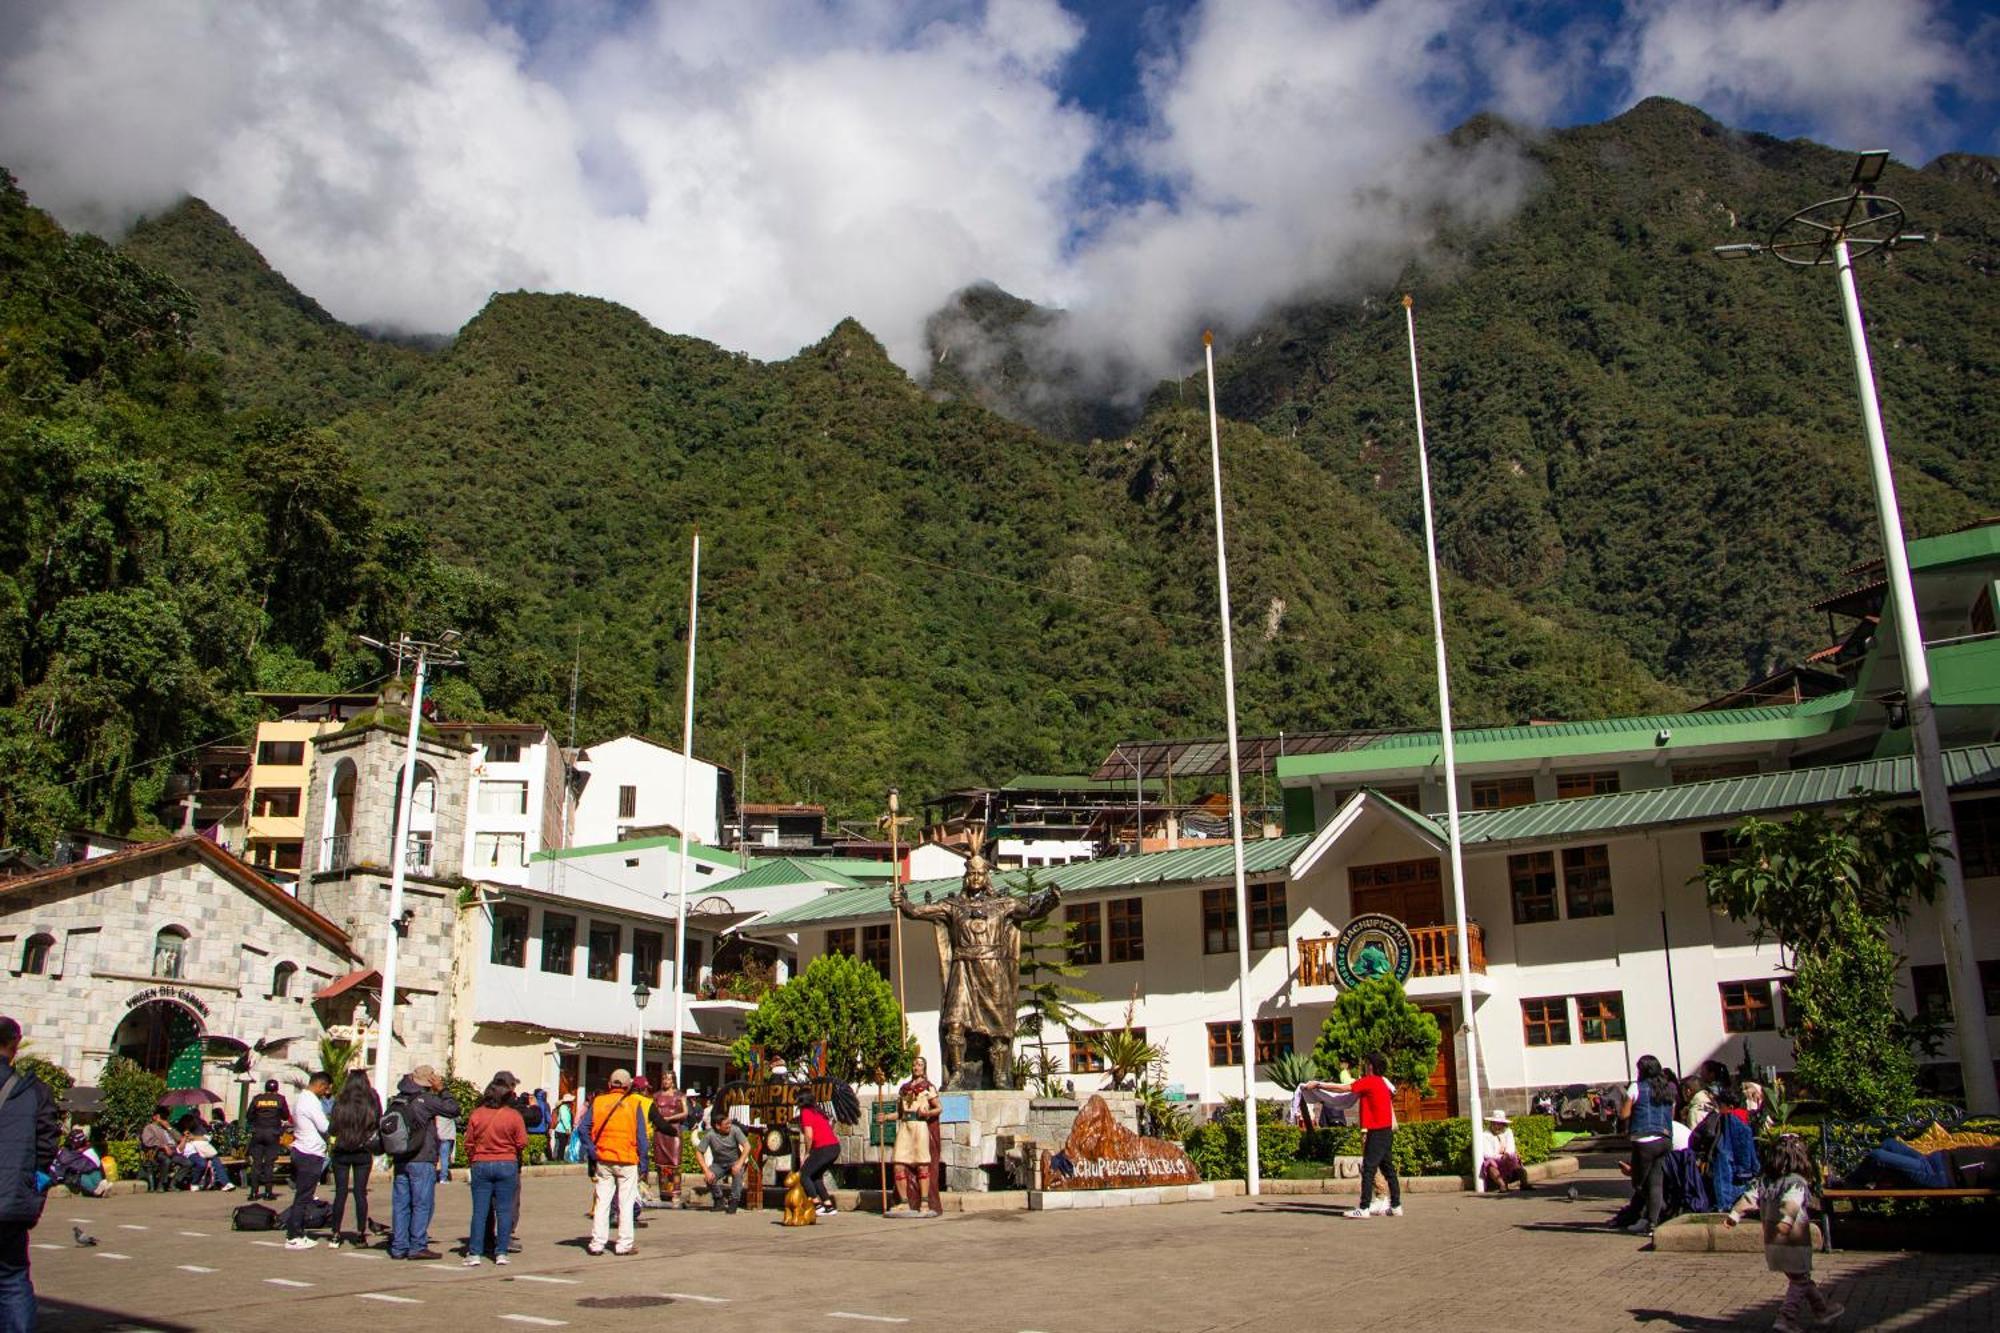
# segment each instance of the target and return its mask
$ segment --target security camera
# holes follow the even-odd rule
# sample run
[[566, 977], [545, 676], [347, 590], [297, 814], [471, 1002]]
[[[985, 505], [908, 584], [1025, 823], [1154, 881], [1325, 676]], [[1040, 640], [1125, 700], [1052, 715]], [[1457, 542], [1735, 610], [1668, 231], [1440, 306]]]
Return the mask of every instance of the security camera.
[[1654, 744], [1657, 746], [1664, 746], [1668, 744], [1672, 734], [1670, 729], [1662, 728], [1656, 734], [1654, 738]]

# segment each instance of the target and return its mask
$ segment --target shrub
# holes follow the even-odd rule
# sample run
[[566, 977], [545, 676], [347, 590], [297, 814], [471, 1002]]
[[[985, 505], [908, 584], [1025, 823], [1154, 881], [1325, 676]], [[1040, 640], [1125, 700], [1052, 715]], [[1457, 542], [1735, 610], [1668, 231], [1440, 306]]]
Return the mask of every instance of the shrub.
[[107, 1142], [99, 1157], [108, 1163], [115, 1161], [119, 1179], [138, 1179], [141, 1173], [141, 1150], [137, 1139], [120, 1139]]
[[1517, 1149], [1524, 1165], [1547, 1161], [1554, 1153], [1553, 1139], [1554, 1121], [1552, 1117], [1541, 1115], [1526, 1115], [1512, 1121]]
[[525, 1159], [525, 1165], [542, 1165], [549, 1161], [549, 1144], [547, 1134], [536, 1133], [529, 1135]]
[[[1231, 1103], [1206, 1124], [1190, 1131], [1183, 1145], [1205, 1180], [1244, 1179], [1247, 1175], [1247, 1147], [1241, 1103]], [[1301, 1130], [1283, 1122], [1279, 1108], [1270, 1102], [1258, 1104], [1259, 1157], [1259, 1178], [1280, 1178], [1298, 1156]]]
[[99, 1084], [102, 1101], [96, 1125], [107, 1140], [136, 1139], [166, 1090], [164, 1079], [145, 1070], [129, 1058], [113, 1056], [106, 1064]]
[[1387, 1077], [1399, 1086], [1426, 1091], [1436, 1066], [1441, 1036], [1437, 1020], [1410, 1001], [1394, 977], [1379, 977], [1342, 991], [1315, 1042], [1313, 1057], [1326, 1077], [1335, 1077], [1342, 1066], [1361, 1074], [1366, 1056], [1379, 1052], [1387, 1058]]
[[769, 1055], [782, 1056], [792, 1068], [802, 1067], [823, 1041], [829, 1074], [852, 1082], [877, 1074], [896, 1078], [908, 1073], [917, 1050], [915, 1040], [905, 1035], [903, 1015], [890, 984], [863, 960], [842, 955], [824, 955], [813, 960], [801, 974], [766, 994], [746, 1020], [747, 1037], [737, 1045], [761, 1044]]
[[[1391, 1154], [1399, 1175], [1469, 1175], [1472, 1127], [1466, 1117], [1399, 1124]], [[1304, 1131], [1299, 1155], [1311, 1161], [1328, 1162], [1339, 1156], [1360, 1156], [1364, 1133], [1358, 1126], [1338, 1126]], [[1552, 1154], [1553, 1120], [1546, 1116], [1525, 1116], [1513, 1121], [1516, 1145], [1524, 1164], [1546, 1161]]]
[[62, 1067], [39, 1057], [31, 1055], [22, 1055], [14, 1063], [14, 1068], [21, 1073], [39, 1078], [59, 1097], [75, 1084], [75, 1079]]

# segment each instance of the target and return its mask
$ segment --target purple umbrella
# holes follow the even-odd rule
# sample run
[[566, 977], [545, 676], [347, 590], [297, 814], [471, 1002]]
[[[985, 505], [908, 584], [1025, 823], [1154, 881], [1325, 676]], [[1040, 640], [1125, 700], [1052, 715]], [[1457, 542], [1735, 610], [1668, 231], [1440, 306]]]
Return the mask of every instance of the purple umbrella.
[[160, 1098], [159, 1105], [171, 1107], [195, 1107], [222, 1103], [223, 1099], [219, 1095], [202, 1088], [188, 1088], [169, 1091]]

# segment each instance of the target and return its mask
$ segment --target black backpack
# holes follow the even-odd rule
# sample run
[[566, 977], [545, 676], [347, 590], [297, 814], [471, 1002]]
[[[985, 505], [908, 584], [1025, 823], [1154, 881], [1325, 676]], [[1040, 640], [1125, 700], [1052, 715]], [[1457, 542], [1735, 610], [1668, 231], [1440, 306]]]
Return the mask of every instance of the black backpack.
[[257, 1203], [247, 1203], [234, 1208], [232, 1215], [232, 1228], [237, 1231], [268, 1231], [277, 1228], [280, 1215], [272, 1208]]

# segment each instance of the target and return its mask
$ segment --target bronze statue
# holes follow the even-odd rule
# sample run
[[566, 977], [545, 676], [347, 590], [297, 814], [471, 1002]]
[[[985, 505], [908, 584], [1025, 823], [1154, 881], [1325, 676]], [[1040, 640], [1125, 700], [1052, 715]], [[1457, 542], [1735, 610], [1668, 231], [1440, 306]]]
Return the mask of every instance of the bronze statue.
[[[941, 964], [945, 973], [939, 1027], [948, 1090], [1013, 1087], [1013, 1041], [1016, 1030], [1020, 943], [1018, 922], [1046, 915], [1060, 902], [1060, 891], [1050, 886], [1022, 899], [993, 889], [989, 864], [976, 851], [968, 860], [960, 892], [935, 903], [910, 904], [900, 884], [892, 890], [891, 901], [904, 917], [932, 922], [938, 931]], [[967, 1062], [969, 1040], [973, 1059]]]

